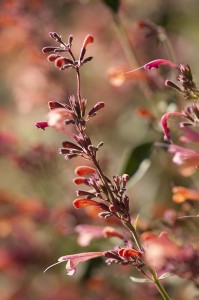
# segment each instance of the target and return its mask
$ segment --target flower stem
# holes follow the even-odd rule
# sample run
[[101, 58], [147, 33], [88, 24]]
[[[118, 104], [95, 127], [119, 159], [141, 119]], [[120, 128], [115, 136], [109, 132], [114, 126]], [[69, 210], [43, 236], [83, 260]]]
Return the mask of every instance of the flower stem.
[[162, 297], [162, 299], [166, 300], [170, 300], [170, 298], [163, 286], [160, 282], [155, 271], [150, 267], [149, 269], [151, 274], [153, 278], [153, 281]]

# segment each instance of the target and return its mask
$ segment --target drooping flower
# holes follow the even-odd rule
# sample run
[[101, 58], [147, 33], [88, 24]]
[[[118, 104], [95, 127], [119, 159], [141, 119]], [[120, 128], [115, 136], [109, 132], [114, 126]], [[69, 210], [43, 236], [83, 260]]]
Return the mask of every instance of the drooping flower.
[[63, 256], [58, 259], [58, 262], [48, 267], [44, 272], [45, 272], [50, 268], [58, 264], [63, 262], [67, 262], [66, 267], [67, 275], [74, 275], [75, 271], [76, 273], [76, 269], [77, 265], [81, 262], [84, 262], [91, 259], [104, 256], [104, 252], [87, 252], [85, 253], [81, 253], [69, 255]]

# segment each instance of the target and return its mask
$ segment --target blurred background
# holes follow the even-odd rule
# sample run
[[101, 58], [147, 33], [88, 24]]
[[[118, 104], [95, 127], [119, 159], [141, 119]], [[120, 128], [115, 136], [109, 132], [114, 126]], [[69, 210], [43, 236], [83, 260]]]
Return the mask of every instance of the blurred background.
[[[163, 85], [166, 78], [175, 79], [176, 73], [166, 67], [146, 73], [140, 72], [122, 76], [117, 74], [136, 68], [156, 58], [175, 59], [177, 63], [190, 63], [197, 84], [199, 76], [198, 60], [199, 37], [198, 33], [199, 21], [198, 16], [199, 2], [192, 0], [152, 0], [148, 1], [132, 0], [121, 0], [118, 14], [103, 0], [50, 0], [46, 1], [34, 0], [0, 0], [0, 118], [0, 179], [0, 287], [2, 300], [43, 300], [68, 299], [97, 300], [142, 299], [147, 292], [148, 299], [160, 299], [154, 288], [132, 284], [128, 278], [132, 271], [129, 267], [112, 266], [108, 268], [101, 258], [79, 265], [77, 274], [71, 278], [66, 275], [64, 263], [43, 274], [44, 269], [56, 261], [61, 256], [72, 253], [108, 250], [116, 244], [114, 240], [95, 239], [83, 249], [78, 243], [74, 228], [79, 224], [94, 224], [100, 226], [106, 225], [114, 221], [105, 222], [97, 217], [97, 212], [92, 210], [76, 211], [71, 204], [75, 197], [75, 188], [72, 182], [75, 167], [86, 163], [80, 159], [65, 161], [58, 151], [62, 141], [68, 139], [65, 135], [51, 129], [40, 130], [35, 127], [36, 122], [46, 120], [48, 111], [48, 100], [66, 102], [69, 95], [76, 93], [76, 77], [72, 70], [60, 71], [47, 61], [41, 50], [44, 46], [54, 45], [54, 41], [48, 36], [48, 32], [56, 31], [66, 40], [71, 33], [74, 37], [73, 50], [77, 57], [86, 34], [94, 35], [94, 44], [88, 45], [87, 53], [95, 58], [81, 69], [82, 87], [82, 96], [88, 100], [88, 108], [92, 108], [97, 101], [105, 101], [105, 110], [90, 122], [88, 130], [91, 138], [96, 144], [103, 140], [105, 144], [99, 154], [101, 164], [108, 175], [119, 174], [124, 171], [130, 173], [131, 177], [128, 194], [131, 200], [132, 216], [141, 215], [140, 231], [147, 229], [150, 221], [154, 228], [167, 209], [179, 208], [172, 202], [171, 187], [177, 184], [198, 187], [196, 173], [192, 179], [178, 170], [166, 152], [153, 146], [156, 141], [162, 142], [162, 134], [159, 123], [161, 116], [169, 109], [175, 109], [177, 100], [181, 106], [181, 100], [175, 93]], [[194, 287], [176, 279], [175, 284], [175, 299], [186, 299], [186, 290], [195, 295]], [[165, 36], [171, 43], [165, 45]], [[173, 286], [168, 283], [169, 290], [173, 291]]]

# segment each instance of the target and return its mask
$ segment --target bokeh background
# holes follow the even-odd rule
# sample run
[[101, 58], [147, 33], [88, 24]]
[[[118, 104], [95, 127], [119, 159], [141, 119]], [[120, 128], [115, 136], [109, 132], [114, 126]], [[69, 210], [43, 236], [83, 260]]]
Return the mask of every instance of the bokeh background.
[[[76, 93], [76, 79], [72, 70], [60, 71], [47, 61], [45, 55], [40, 51], [43, 47], [54, 43], [47, 34], [51, 31], [57, 31], [66, 41], [70, 33], [74, 36], [73, 49], [77, 56], [86, 34], [92, 34], [95, 39], [94, 44], [89, 45], [87, 52], [95, 58], [83, 67], [81, 72], [83, 97], [87, 99], [89, 109], [98, 101], [105, 101], [105, 110], [89, 123], [89, 133], [95, 144], [103, 140], [105, 144], [99, 154], [101, 165], [109, 176], [128, 170], [132, 171], [132, 179], [129, 184], [129, 193], [133, 215], [140, 214], [142, 229], [148, 226], [148, 222], [158, 223], [157, 218], [162, 218], [167, 208], [177, 208], [171, 201], [171, 187], [176, 184], [190, 186], [190, 177], [182, 176], [165, 151], [154, 147], [149, 161], [144, 147], [140, 156], [136, 157], [138, 164], [145, 159], [141, 169], [131, 170], [131, 155], [137, 146], [161, 141], [162, 135], [158, 122], [155, 131], [148, 119], [139, 112], [139, 108], [154, 109], [160, 118], [168, 105], [175, 106], [176, 95], [164, 86], [164, 79], [175, 78], [175, 74], [166, 68], [151, 71], [149, 80], [144, 74], [117, 78], [117, 70], [130, 70], [158, 58], [168, 59], [164, 44], [157, 40], [157, 35], [139, 25], [145, 20], [149, 20], [164, 29], [174, 50], [178, 63], [190, 63], [197, 84], [199, 76], [198, 60], [199, 37], [199, 2], [192, 0], [152, 0], [148, 1], [132, 0], [122, 0], [119, 11], [120, 25], [112, 10], [101, 0], [59, 0], [55, 1], [25, 0], [0, 0], [0, 119], [0, 179], [0, 287], [2, 300], [46, 300], [135, 299], [140, 300], [147, 294], [148, 299], [159, 299], [154, 289], [148, 286], [142, 287], [132, 284], [128, 278], [132, 273], [132, 269], [116, 266], [107, 267], [100, 258], [80, 265], [77, 274], [71, 278], [66, 275], [64, 264], [59, 265], [44, 274], [43, 270], [61, 256], [72, 253], [91, 251], [102, 251], [113, 247], [115, 241], [96, 239], [82, 250], [77, 241], [77, 234], [73, 231], [77, 224], [95, 224], [102, 226], [110, 223], [98, 219], [94, 210], [76, 211], [71, 204], [75, 197], [75, 188], [72, 182], [75, 167], [85, 163], [80, 159], [65, 161], [58, 151], [62, 141], [67, 139], [65, 135], [51, 129], [40, 130], [35, 127], [35, 123], [46, 119], [48, 111], [47, 103], [51, 100], [66, 102], [69, 95]], [[186, 299], [186, 293], [189, 288], [189, 296], [196, 293], [192, 285], [175, 279], [175, 299]], [[197, 188], [197, 173], [193, 179]], [[169, 289], [173, 291], [173, 285], [168, 284]]]

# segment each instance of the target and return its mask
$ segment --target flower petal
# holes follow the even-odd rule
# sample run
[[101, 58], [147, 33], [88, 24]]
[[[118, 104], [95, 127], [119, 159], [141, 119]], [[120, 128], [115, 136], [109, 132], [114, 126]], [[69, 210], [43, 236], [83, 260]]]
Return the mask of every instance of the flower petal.
[[73, 201], [73, 206], [74, 204], [75, 208], [79, 208], [87, 206], [101, 206], [99, 205], [101, 204], [96, 201], [89, 199], [82, 198], [78, 198]]

